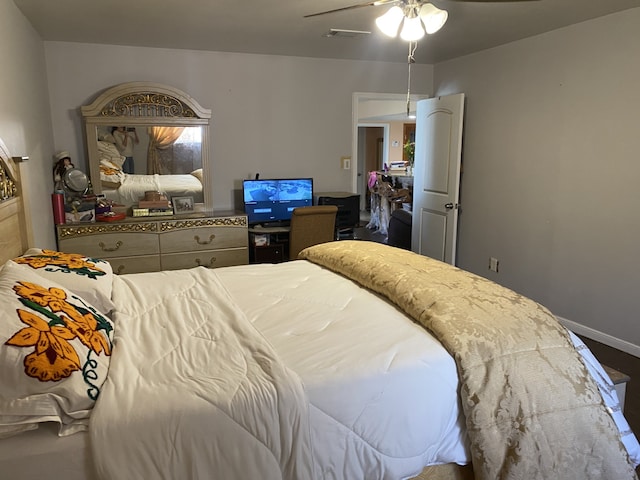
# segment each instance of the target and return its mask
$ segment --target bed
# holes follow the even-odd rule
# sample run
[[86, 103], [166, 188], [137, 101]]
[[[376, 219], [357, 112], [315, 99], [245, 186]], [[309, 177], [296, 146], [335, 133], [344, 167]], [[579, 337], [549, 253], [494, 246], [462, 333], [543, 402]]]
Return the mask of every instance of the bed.
[[165, 194], [168, 198], [184, 196], [193, 197], [195, 203], [202, 203], [204, 199], [202, 181], [202, 169], [197, 169], [188, 174], [178, 174], [164, 175], [154, 174], [150, 175], [130, 174], [123, 172], [122, 167], [125, 158], [120, 155], [115, 146], [109, 139], [110, 134], [97, 142], [101, 185], [101, 190], [107, 199], [121, 205], [130, 206], [137, 205], [138, 201], [145, 196], [146, 191], [156, 191]]
[[[305, 249], [300, 260], [281, 264], [186, 270], [115, 276], [106, 262], [63, 252], [18, 249], [1, 255], [0, 290], [3, 299], [0, 346], [3, 386], [0, 396], [0, 472], [12, 479], [37, 478], [46, 475], [69, 479], [212, 478], [344, 479], [457, 478], [521, 478], [632, 479], [640, 459], [640, 449], [619, 408], [612, 384], [583, 344], [558, 324], [545, 308], [489, 281], [411, 252], [369, 242], [338, 241]], [[0, 226], [14, 218], [19, 209], [5, 210], [0, 202]], [[35, 411], [26, 403], [10, 397], [37, 398]]]

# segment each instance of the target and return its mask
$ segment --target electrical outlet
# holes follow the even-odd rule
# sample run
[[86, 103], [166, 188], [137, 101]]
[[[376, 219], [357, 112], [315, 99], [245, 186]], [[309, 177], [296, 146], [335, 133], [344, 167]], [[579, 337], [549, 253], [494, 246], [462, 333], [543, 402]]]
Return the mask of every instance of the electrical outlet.
[[491, 257], [490, 256], [489, 263], [489, 270], [490, 270], [497, 273], [499, 270], [499, 261], [497, 258]]

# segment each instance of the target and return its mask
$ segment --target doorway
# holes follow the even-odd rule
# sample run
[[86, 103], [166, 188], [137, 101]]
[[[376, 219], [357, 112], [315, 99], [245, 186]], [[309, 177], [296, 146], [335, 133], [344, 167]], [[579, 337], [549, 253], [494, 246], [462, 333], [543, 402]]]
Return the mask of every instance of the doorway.
[[[364, 161], [360, 159], [359, 150], [364, 147], [360, 144], [358, 128], [369, 126], [380, 126], [387, 122], [399, 121], [416, 122], [413, 118], [409, 120], [406, 113], [407, 99], [406, 94], [386, 93], [365, 93], [355, 92], [352, 99], [352, 190], [361, 196], [361, 209], [365, 208], [365, 199], [368, 188], [364, 188], [364, 178], [366, 173]], [[418, 100], [429, 98], [429, 95], [419, 95], [411, 94], [411, 112], [415, 112], [415, 105]], [[385, 132], [383, 147], [384, 152], [388, 152], [389, 148], [389, 133]], [[383, 163], [388, 163], [388, 153], [383, 154]]]
[[[362, 167], [362, 173], [359, 177], [358, 193], [360, 194], [361, 202], [360, 211], [370, 211], [370, 192], [368, 186], [368, 173], [372, 171], [380, 170], [385, 162], [386, 144], [385, 137], [388, 138], [388, 125], [368, 126], [358, 125], [358, 142], [359, 146], [358, 153], [359, 156], [358, 163], [359, 168]], [[364, 205], [361, 203], [364, 199]]]

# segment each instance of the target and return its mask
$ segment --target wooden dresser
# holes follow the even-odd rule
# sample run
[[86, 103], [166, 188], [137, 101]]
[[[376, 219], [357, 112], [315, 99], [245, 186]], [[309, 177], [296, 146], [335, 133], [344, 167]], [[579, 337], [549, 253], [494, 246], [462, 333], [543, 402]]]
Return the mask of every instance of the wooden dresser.
[[129, 218], [115, 222], [80, 223], [57, 225], [57, 235], [58, 249], [65, 252], [82, 254], [96, 258], [102, 258], [109, 261], [115, 273], [119, 274], [190, 268], [198, 266], [205, 266], [211, 268], [244, 264], [248, 264], [248, 237], [247, 216], [231, 212], [214, 212], [207, 214], [203, 213], [166, 217]]

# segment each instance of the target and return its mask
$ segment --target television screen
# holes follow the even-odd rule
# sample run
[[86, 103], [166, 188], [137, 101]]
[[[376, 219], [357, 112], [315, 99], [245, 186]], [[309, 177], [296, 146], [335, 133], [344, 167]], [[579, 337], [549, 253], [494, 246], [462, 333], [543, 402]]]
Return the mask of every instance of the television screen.
[[243, 180], [243, 193], [245, 212], [248, 217], [249, 224], [287, 223], [291, 217], [293, 209], [300, 207], [311, 206], [313, 202], [313, 180], [309, 178], [300, 178], [296, 179], [269, 179]]

